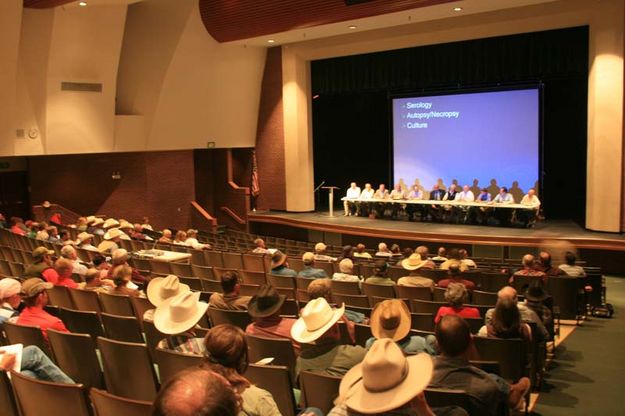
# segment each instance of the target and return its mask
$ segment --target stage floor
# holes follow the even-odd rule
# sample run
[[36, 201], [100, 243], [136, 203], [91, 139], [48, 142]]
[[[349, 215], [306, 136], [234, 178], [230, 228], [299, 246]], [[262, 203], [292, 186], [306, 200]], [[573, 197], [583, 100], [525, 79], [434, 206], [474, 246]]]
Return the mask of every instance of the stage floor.
[[625, 236], [621, 234], [588, 231], [572, 221], [544, 221], [537, 223], [535, 227], [530, 229], [452, 224], [410, 222], [402, 220], [388, 220], [349, 216], [349, 218], [341, 215], [330, 218], [326, 212], [291, 213], [287, 212], [257, 212], [249, 213], [248, 218], [251, 223], [259, 223], [278, 224], [292, 227], [345, 234], [384, 238], [391, 236], [397, 239], [435, 242], [442, 241], [454, 243], [491, 245], [503, 244], [509, 246], [541, 246], [551, 243], [569, 243], [578, 248], [625, 251]]

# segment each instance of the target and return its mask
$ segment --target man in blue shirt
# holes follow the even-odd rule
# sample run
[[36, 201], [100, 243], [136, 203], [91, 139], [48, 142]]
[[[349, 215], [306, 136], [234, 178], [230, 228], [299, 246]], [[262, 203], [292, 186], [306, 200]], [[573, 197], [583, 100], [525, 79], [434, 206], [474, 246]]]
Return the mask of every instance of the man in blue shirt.
[[298, 277], [308, 278], [312, 279], [319, 278], [328, 278], [327, 274], [324, 269], [316, 268], [312, 267], [314, 262], [314, 253], [310, 252], [307, 252], [303, 254], [302, 258], [304, 265], [303, 269], [298, 273]]

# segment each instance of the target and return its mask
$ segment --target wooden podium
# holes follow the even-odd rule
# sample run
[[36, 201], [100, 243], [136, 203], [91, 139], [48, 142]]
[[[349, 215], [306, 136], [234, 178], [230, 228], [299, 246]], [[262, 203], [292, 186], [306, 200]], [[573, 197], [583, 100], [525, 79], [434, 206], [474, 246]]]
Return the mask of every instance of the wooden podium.
[[334, 192], [335, 188], [336, 190], [340, 189], [339, 187], [331, 186], [323, 186], [322, 189], [326, 189], [329, 191], [328, 195], [329, 201], [329, 217], [334, 217], [333, 208]]

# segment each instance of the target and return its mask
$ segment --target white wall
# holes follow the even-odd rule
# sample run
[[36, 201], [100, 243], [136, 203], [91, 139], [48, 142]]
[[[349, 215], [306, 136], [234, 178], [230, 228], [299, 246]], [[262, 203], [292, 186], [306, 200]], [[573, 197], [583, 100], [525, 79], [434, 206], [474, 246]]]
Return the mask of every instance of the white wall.
[[13, 127], [13, 121], [15, 110], [16, 89], [18, 50], [21, 22], [22, 0], [4, 0], [0, 2], [0, 155], [7, 154], [13, 154], [13, 138], [15, 135], [15, 130]]

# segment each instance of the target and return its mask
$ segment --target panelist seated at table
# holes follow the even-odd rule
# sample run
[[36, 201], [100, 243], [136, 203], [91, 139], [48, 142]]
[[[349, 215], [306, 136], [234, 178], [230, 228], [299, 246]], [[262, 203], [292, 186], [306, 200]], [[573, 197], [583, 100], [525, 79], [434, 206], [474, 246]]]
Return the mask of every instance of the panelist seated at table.
[[526, 227], [531, 227], [535, 224], [537, 216], [541, 203], [539, 199], [536, 195], [536, 192], [534, 188], [530, 188], [528, 192], [522, 199], [520, 204], [527, 206], [533, 209], [523, 209], [517, 210], [517, 219]]
[[[440, 189], [440, 184], [434, 184], [430, 193], [430, 200], [441, 201], [443, 200], [446, 194], [445, 190]], [[442, 217], [440, 210], [440, 206], [435, 205], [431, 205], [427, 208], [428, 216], [428, 220], [441, 221]]]
[[[406, 194], [402, 188], [400, 184], [396, 184], [390, 194], [390, 199], [394, 201], [401, 201], [406, 199]], [[392, 213], [391, 218], [396, 219], [398, 215], [404, 204], [395, 203], [397, 204], [392, 204]]]
[[[487, 221], [487, 217], [489, 210], [486, 206], [479, 207], [471, 207], [469, 211], [468, 222], [473, 224], [477, 223], [481, 224], [485, 224]], [[491, 203], [491, 196], [487, 188], [482, 188], [479, 194], [475, 200], [476, 203], [480, 203], [485, 205]]]
[[[427, 207], [416, 204], [407, 204], [406, 209], [407, 214], [410, 221], [414, 220], [416, 212], [420, 212], [421, 218], [425, 215], [427, 211]], [[415, 184], [412, 188], [407, 195], [407, 200], [423, 200], [423, 191], [419, 190], [419, 185]]]
[[[514, 197], [509, 191], [507, 187], [501, 187], [498, 193], [493, 200], [494, 204], [504, 205], [515, 204]], [[494, 218], [502, 225], [509, 225], [511, 221], [512, 217], [512, 210], [508, 209], [495, 209]]]
[[477, 198], [476, 197], [476, 202], [483, 202], [481, 203], [490, 202], [491, 200], [491, 196], [487, 188], [482, 188]]
[[[390, 198], [389, 192], [386, 188], [385, 184], [380, 184], [378, 189], [376, 190], [374, 195], [374, 199], [384, 200]], [[384, 211], [386, 207], [386, 204], [382, 202], [383, 203], [376, 203], [374, 207], [375, 212], [377, 217], [383, 218]]]
[[346, 200], [344, 200], [344, 215], [346, 216], [355, 214], [356, 209], [356, 205], [352, 202], [347, 200], [352, 199], [357, 199], [360, 197], [361, 191], [360, 187], [357, 186], [356, 182], [351, 182], [350, 186], [347, 190], [346, 195]]
[[373, 199], [375, 192], [370, 183], [366, 183], [364, 188], [361, 193], [359, 199], [366, 202], [359, 201], [357, 205], [357, 215], [364, 216], [368, 216], [370, 207], [367, 201]]

